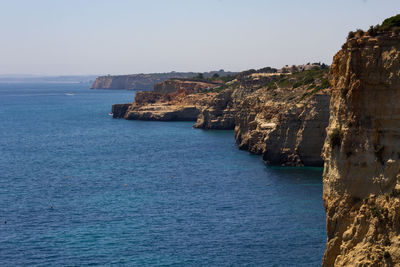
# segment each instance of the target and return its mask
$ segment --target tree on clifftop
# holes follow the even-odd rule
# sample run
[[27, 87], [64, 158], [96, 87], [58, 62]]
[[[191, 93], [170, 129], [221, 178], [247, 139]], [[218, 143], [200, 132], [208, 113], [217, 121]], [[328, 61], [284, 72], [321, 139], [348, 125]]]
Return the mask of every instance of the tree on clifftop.
[[379, 28], [379, 30], [383, 30], [383, 31], [395, 29], [400, 27], [400, 14], [397, 15], [386, 19], [385, 19], [382, 24]]
[[197, 73], [199, 74], [195, 77], [198, 79], [204, 79], [204, 77], [203, 73]]

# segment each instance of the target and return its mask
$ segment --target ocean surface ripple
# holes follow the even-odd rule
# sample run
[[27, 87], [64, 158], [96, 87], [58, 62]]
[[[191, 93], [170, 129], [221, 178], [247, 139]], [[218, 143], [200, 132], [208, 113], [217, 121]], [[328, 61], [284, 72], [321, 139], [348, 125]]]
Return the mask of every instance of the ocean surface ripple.
[[0, 84], [0, 266], [80, 266], [84, 265], [157, 266], [320, 266], [325, 244], [325, 217], [322, 200], [322, 170], [310, 168], [276, 168], [264, 166], [262, 158], [237, 149], [232, 131], [205, 131], [191, 128], [192, 122], [152, 122], [117, 120], [109, 116], [111, 104], [131, 102], [134, 92], [89, 90], [87, 85], [73, 84]]

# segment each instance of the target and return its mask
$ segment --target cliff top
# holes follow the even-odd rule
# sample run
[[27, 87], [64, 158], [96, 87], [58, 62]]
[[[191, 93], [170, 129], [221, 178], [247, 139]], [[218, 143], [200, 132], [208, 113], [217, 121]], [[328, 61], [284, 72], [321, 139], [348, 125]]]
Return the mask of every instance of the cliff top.
[[365, 32], [361, 29], [357, 29], [355, 32], [351, 31], [350, 31], [348, 35], [348, 39], [364, 37], [365, 36], [369, 36], [373, 37], [378, 35], [382, 35], [390, 33], [390, 34], [395, 33], [400, 33], [400, 14], [397, 15], [386, 19], [382, 22], [382, 24], [374, 26], [370, 26], [369, 30]]
[[379, 28], [383, 31], [388, 30], [399, 30], [400, 28], [400, 14], [397, 15], [384, 20], [382, 24]]
[[199, 93], [209, 93], [214, 92], [218, 93], [227, 90], [233, 90], [241, 88], [239, 91], [244, 93], [253, 95], [255, 99], [262, 98], [268, 95], [268, 99], [280, 102], [293, 103], [299, 103], [307, 100], [312, 96], [320, 93], [324, 94], [330, 86], [328, 81], [329, 67], [325, 65], [319, 65], [307, 70], [302, 69], [302, 70], [291, 73], [253, 73], [243, 76], [240, 74], [232, 81]]

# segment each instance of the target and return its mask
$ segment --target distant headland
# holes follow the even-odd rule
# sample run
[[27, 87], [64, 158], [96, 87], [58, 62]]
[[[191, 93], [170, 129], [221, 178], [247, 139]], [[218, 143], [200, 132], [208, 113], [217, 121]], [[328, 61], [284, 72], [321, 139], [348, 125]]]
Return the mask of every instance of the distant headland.
[[[148, 91], [152, 90], [155, 84], [174, 78], [183, 78], [183, 79], [196, 77], [200, 73], [190, 72], [179, 72], [171, 71], [173, 72], [161, 73], [138, 74], [124, 75], [111, 75], [101, 76], [97, 77], [93, 84], [92, 83], [91, 89], [98, 89], [121, 90], [139, 90]], [[237, 72], [224, 71], [223, 69], [218, 71], [213, 71], [201, 73], [202, 77], [209, 78], [217, 75], [219, 77], [227, 76], [231, 76], [237, 74]]]

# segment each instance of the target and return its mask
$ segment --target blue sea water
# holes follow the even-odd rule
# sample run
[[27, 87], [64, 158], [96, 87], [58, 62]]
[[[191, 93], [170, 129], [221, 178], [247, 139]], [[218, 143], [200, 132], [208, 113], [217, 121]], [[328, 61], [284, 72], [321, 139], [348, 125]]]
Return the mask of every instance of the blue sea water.
[[108, 116], [111, 104], [132, 102], [134, 92], [89, 90], [87, 85], [71, 84], [0, 84], [0, 266], [83, 266], [87, 265], [152, 266], [320, 266], [325, 244], [325, 217], [322, 200], [321, 169], [305, 168], [277, 168], [264, 166], [262, 158], [237, 149], [232, 131], [208, 131], [193, 129], [191, 122], [152, 122], [117, 120]]

